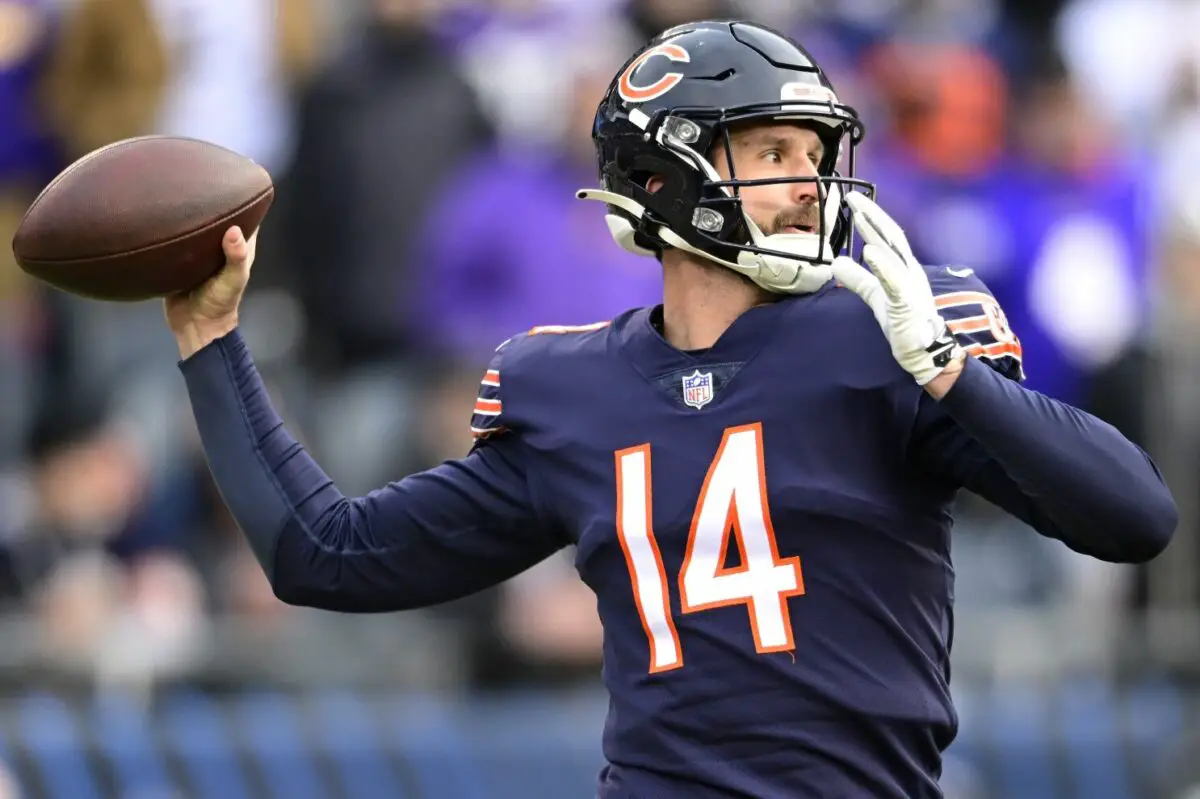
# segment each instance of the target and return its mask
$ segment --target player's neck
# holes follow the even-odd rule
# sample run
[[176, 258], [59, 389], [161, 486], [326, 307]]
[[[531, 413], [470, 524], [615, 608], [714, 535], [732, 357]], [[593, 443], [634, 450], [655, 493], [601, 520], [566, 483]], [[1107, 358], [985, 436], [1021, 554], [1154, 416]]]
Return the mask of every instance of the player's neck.
[[670, 249], [663, 256], [664, 289], [663, 294], [663, 324], [665, 339], [676, 348], [684, 351], [709, 349], [740, 315], [755, 306], [774, 299], [770, 294], [729, 269]]

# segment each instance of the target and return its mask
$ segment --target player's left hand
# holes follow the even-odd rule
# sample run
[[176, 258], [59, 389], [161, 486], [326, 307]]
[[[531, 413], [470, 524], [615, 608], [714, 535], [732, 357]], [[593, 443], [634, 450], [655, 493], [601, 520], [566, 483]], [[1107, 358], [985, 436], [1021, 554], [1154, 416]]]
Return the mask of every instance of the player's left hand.
[[871, 199], [861, 192], [848, 192], [845, 200], [851, 209], [855, 228], [864, 241], [862, 255], [869, 271], [849, 257], [839, 256], [831, 266], [835, 279], [857, 294], [870, 306], [886, 337], [896, 360], [922, 386], [926, 386], [951, 365], [961, 360], [964, 352], [938, 312], [932, 290], [924, 270], [915, 257], [901, 227]]

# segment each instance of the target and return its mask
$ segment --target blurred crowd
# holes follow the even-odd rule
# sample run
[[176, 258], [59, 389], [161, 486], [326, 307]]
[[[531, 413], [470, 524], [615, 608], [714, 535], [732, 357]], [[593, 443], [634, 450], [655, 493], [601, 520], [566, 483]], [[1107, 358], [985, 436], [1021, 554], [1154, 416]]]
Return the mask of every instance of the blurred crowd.
[[[262, 232], [243, 326], [284, 417], [346, 493], [358, 494], [470, 448], [468, 419], [483, 366], [499, 341], [537, 324], [586, 324], [659, 298], [658, 265], [613, 246], [601, 214], [572, 195], [597, 180], [589, 126], [603, 88], [635, 47], [669, 25], [704, 17], [744, 16], [791, 33], [826, 67], [844, 99], [865, 115], [868, 133], [857, 173], [879, 184], [879, 202], [902, 222], [923, 261], [972, 266], [996, 293], [1022, 342], [1029, 387], [1094, 410], [1146, 447], [1162, 464], [1184, 512], [1180, 531], [1168, 555], [1146, 568], [1114, 567], [1077, 557], [967, 497], [955, 543], [961, 631], [978, 612], [1022, 610], [1075, 612], [1103, 648], [1113, 629], [1155, 612], [1189, 612], [1200, 603], [1200, 208], [1200, 2], [1191, 0], [136, 0], [0, 0], [0, 239], [8, 241], [30, 199], [66, 164], [107, 142], [147, 133], [181, 134], [215, 142], [254, 158], [273, 174], [279, 193]], [[159, 304], [111, 305], [80, 300], [33, 285], [0, 247], [0, 611], [25, 629], [40, 672], [141, 680], [187, 674], [217, 627], [231, 619], [252, 630], [339, 628], [354, 622], [277, 603], [207, 476]], [[596, 679], [600, 636], [593, 600], [564, 553], [493, 592], [434, 610], [375, 619], [364, 639], [422, 640], [444, 655], [403, 679], [438, 681], [453, 661], [456, 685], [472, 689]]]

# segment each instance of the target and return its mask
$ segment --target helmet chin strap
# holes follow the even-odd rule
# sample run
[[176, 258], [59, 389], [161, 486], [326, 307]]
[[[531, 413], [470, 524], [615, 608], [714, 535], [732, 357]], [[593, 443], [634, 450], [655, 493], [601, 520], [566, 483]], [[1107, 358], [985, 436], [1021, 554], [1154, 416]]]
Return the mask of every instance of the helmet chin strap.
[[[665, 226], [659, 226], [656, 236], [666, 244], [731, 269], [745, 276], [757, 285], [773, 293], [790, 294], [806, 294], [816, 292], [832, 278], [830, 266], [800, 259], [745, 251], [740, 251], [736, 262], [721, 259], [692, 245]], [[823, 243], [816, 234], [782, 234], [766, 235], [749, 217], [745, 217], [753, 245], [757, 247], [812, 258], [823, 249], [832, 258], [832, 248], [827, 238]], [[628, 197], [597, 189], [582, 189], [577, 192], [576, 198], [604, 202], [619, 208], [635, 220], [641, 220], [645, 213], [644, 207]], [[637, 246], [634, 242], [635, 225], [628, 219], [616, 214], [607, 214], [606, 221], [615, 241], [626, 250], [639, 255], [654, 255], [651, 251]]]

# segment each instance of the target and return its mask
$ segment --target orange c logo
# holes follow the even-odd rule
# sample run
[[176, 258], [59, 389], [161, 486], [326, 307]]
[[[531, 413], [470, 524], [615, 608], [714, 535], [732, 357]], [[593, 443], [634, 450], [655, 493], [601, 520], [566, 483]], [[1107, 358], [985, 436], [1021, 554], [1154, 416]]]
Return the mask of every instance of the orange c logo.
[[677, 63], [690, 63], [690, 55], [683, 47], [673, 44], [660, 44], [644, 52], [631, 63], [619, 78], [618, 93], [625, 101], [633, 103], [649, 101], [665, 94], [677, 85], [685, 76], [679, 72], [668, 72], [652, 84], [645, 86], [636, 86], [631, 79], [634, 72], [654, 55], [663, 56]]

